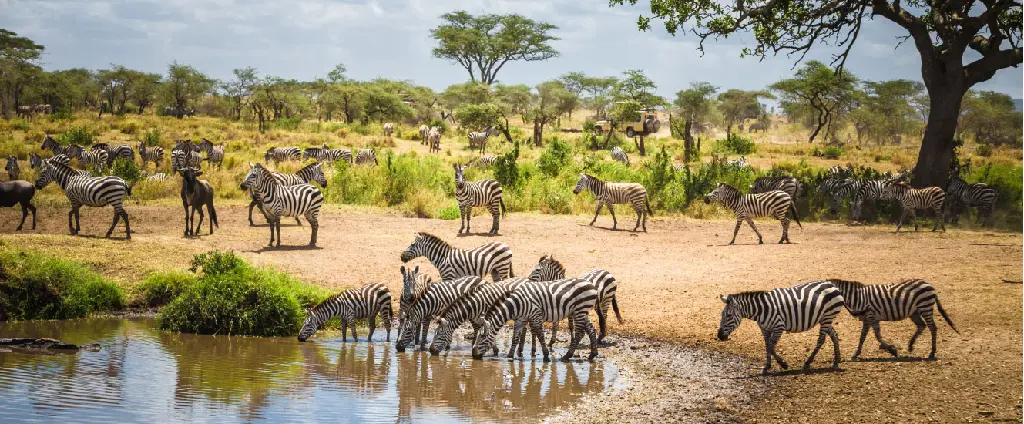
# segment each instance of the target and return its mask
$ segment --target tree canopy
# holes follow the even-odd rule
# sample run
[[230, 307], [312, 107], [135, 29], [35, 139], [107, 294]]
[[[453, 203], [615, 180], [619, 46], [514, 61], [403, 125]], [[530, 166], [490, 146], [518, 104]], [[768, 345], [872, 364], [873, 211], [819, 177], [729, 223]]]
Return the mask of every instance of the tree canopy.
[[38, 63], [45, 46], [37, 44], [28, 38], [19, 36], [15, 33], [4, 29], [0, 29], [0, 83], [0, 112], [5, 116], [9, 116], [10, 111], [21, 104], [21, 98], [27, 86], [41, 74], [42, 70]]
[[431, 31], [431, 35], [439, 43], [433, 50], [434, 57], [453, 61], [466, 69], [472, 81], [489, 85], [495, 82], [499, 71], [510, 61], [538, 61], [556, 57], [558, 53], [549, 43], [559, 39], [549, 34], [558, 27], [548, 23], [538, 22], [517, 14], [509, 14], [503, 15], [489, 14], [474, 16], [464, 11], [457, 11], [441, 15], [443, 23]]
[[856, 78], [847, 72], [837, 73], [821, 62], [817, 61], [809, 61], [799, 68], [793, 78], [781, 80], [771, 85], [771, 90], [780, 95], [780, 103], [784, 110], [792, 113], [795, 109], [810, 119], [812, 131], [809, 138], [812, 143], [821, 130], [825, 130], [824, 138], [829, 141], [839, 128], [835, 124], [851, 110], [856, 94]]

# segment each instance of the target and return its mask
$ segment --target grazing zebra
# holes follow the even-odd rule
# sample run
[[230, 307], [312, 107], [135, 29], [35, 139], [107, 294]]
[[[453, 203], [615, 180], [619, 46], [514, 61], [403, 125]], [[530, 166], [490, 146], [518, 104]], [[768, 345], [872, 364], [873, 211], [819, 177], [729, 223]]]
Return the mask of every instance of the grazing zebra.
[[847, 166], [833, 165], [828, 168], [826, 172], [827, 176], [835, 179], [848, 178], [853, 176], [854, 168]]
[[314, 147], [308, 148], [303, 151], [303, 160], [312, 159], [319, 161], [330, 162], [334, 162], [340, 160], [344, 160], [350, 163], [352, 162], [352, 154], [350, 150], [346, 149], [330, 149], [325, 143], [320, 147]]
[[146, 145], [145, 142], [140, 142], [138, 148], [139, 155], [142, 162], [142, 167], [146, 168], [146, 163], [151, 161], [155, 164], [155, 168], [158, 168], [162, 162], [164, 157], [164, 150], [162, 147], [156, 146], [151, 147]]
[[298, 335], [298, 342], [304, 342], [316, 332], [325, 322], [334, 317], [340, 317], [343, 341], [347, 341], [347, 331], [350, 326], [353, 334], [353, 341], [358, 341], [356, 330], [356, 320], [363, 319], [369, 319], [369, 333], [366, 340], [370, 341], [375, 331], [377, 315], [380, 315], [383, 322], [387, 327], [387, 339], [389, 343], [393, 317], [392, 302], [392, 297], [388, 289], [385, 285], [377, 283], [371, 283], [356, 289], [347, 290], [330, 297], [307, 311], [308, 315]]
[[466, 164], [470, 166], [481, 168], [486, 168], [492, 166], [496, 159], [496, 157], [492, 155], [486, 155], [475, 158]]
[[108, 164], [108, 154], [107, 150], [101, 148], [99, 149], [89, 149], [91, 150], [80, 149], [77, 153], [77, 158], [80, 166], [84, 168], [92, 165], [97, 173], [102, 173], [104, 165]]
[[741, 169], [749, 166], [745, 158], [745, 156], [741, 156], [739, 159], [733, 160], [728, 161], [728, 165], [737, 168]]
[[427, 145], [427, 139], [428, 133], [430, 129], [427, 125], [421, 125], [418, 130], [421, 141], [421, 145]]
[[[454, 331], [464, 322], [470, 321], [473, 327], [473, 334], [476, 335], [483, 322], [483, 317], [490, 307], [523, 284], [530, 281], [526, 278], [518, 277], [483, 285], [471, 294], [461, 297], [438, 314], [439, 318], [438, 323], [430, 349], [431, 355], [438, 355], [442, 350], [446, 352], [450, 349]], [[497, 355], [497, 348], [495, 345], [492, 349], [493, 354]]]
[[431, 153], [440, 152], [440, 148], [441, 132], [440, 128], [436, 127], [431, 127], [428, 132], [427, 136], [429, 147], [428, 151]]
[[315, 246], [317, 241], [318, 221], [319, 213], [324, 201], [323, 193], [315, 186], [309, 184], [287, 185], [282, 184], [272, 173], [260, 164], [250, 164], [251, 170], [241, 185], [241, 189], [252, 189], [257, 196], [270, 227], [270, 241], [268, 246], [273, 246], [275, 238], [274, 230], [277, 229], [277, 247], [280, 247], [280, 223], [282, 215], [296, 217], [303, 214], [311, 226], [311, 238], [308, 246]]
[[384, 123], [383, 126], [383, 131], [385, 136], [390, 137], [391, 137], [395, 129], [395, 125], [392, 123]]
[[843, 200], [848, 197], [852, 196], [859, 187], [858, 181], [850, 178], [830, 178], [822, 180], [819, 186], [819, 192], [828, 197], [830, 204], [830, 213], [836, 214], [841, 207]]
[[952, 214], [951, 221], [957, 224], [959, 216], [959, 207], [967, 208], [976, 207], [978, 211], [978, 222], [985, 218], [991, 218], [998, 196], [998, 192], [994, 189], [983, 183], [968, 184], [959, 177], [953, 177], [950, 181], [947, 188], [947, 213]]
[[98, 207], [111, 206], [114, 210], [114, 219], [105, 236], [109, 238], [119, 220], [123, 218], [125, 225], [126, 240], [131, 240], [131, 233], [128, 215], [123, 206], [124, 198], [131, 194], [131, 186], [127, 184], [120, 178], [111, 176], [105, 177], [91, 177], [86, 171], [80, 171], [70, 168], [66, 163], [62, 163], [65, 157], [58, 159], [55, 155], [54, 160], [43, 161], [35, 186], [37, 190], [41, 190], [51, 182], [55, 182], [63, 189], [68, 200], [71, 204], [71, 210], [69, 214], [69, 228], [72, 235], [77, 235], [80, 230], [80, 210], [81, 206]]
[[[597, 314], [599, 319], [599, 332], [598, 343], [602, 342], [607, 334], [607, 327], [606, 318], [610, 306], [613, 310], [620, 325], [625, 323], [618, 308], [616, 295], [617, 287], [617, 279], [609, 272], [602, 269], [593, 269], [577, 277], [594, 283], [599, 293]], [[528, 276], [531, 281], [548, 281], [564, 279], [566, 274], [564, 266], [550, 255], [543, 255]], [[549, 346], [554, 344], [558, 326], [557, 321], [552, 328], [552, 335]]]
[[647, 233], [646, 224], [647, 218], [654, 215], [650, 206], [650, 202], [645, 188], [640, 183], [616, 183], [604, 182], [590, 175], [582, 173], [572, 193], [577, 194], [585, 190], [590, 190], [598, 200], [598, 206], [593, 219], [589, 225], [594, 225], [602, 207], [606, 206], [613, 219], [613, 230], [617, 229], [617, 221], [612, 204], [631, 203], [637, 215], [637, 221], [633, 232], [642, 226], [643, 231]]
[[422, 256], [426, 257], [438, 270], [443, 281], [452, 280], [456, 278], [468, 276], [478, 276], [483, 277], [490, 274], [492, 281], [498, 281], [513, 277], [512, 270], [512, 253], [510, 248], [507, 244], [499, 242], [490, 242], [474, 248], [465, 250], [453, 247], [438, 237], [425, 232], [418, 232], [412, 244], [399, 256], [403, 263]]
[[210, 141], [204, 138], [203, 137], [198, 145], [199, 150], [205, 152], [207, 156], [205, 160], [209, 162], [211, 165], [216, 164], [218, 167], [222, 165], [224, 159], [225, 147], [221, 145], [215, 145]]
[[93, 145], [93, 150], [103, 149], [107, 155], [107, 165], [111, 166], [116, 159], [123, 158], [132, 161], [134, 161], [135, 156], [133, 148], [127, 145], [120, 145], [112, 147], [104, 144]]
[[29, 164], [32, 169], [37, 170], [41, 168], [42, 163], [42, 159], [38, 154], [34, 153], [29, 153]]
[[488, 140], [489, 137], [492, 133], [494, 127], [488, 127], [485, 131], [481, 132], [470, 132], [468, 135], [469, 146], [471, 151], [475, 147], [479, 147], [481, 155], [485, 153]]
[[[569, 319], [575, 329], [567, 352], [560, 360], [567, 361], [573, 357], [584, 332], [588, 335], [590, 343], [590, 353], [587, 359], [592, 361], [597, 354], [597, 339], [595, 330], [588, 317], [589, 311], [595, 307], [598, 299], [598, 291], [593, 282], [572, 278], [546, 282], [527, 282], [512, 291], [488, 311], [478, 333], [474, 339], [472, 354], [475, 359], [481, 359], [485, 353], [493, 348], [497, 332], [509, 320], [518, 322], [525, 321], [529, 323], [532, 333], [540, 339], [544, 361], [549, 361], [549, 349], [543, 339], [542, 322], [556, 322], [562, 319]], [[514, 336], [512, 346], [516, 346], [518, 337]]]
[[[404, 352], [406, 347], [415, 342], [414, 338], [417, 334], [421, 334], [420, 345], [420, 350], [426, 350], [426, 328], [429, 324], [430, 319], [438, 314], [458, 299], [473, 292], [486, 283], [482, 278], [475, 276], [468, 276], [452, 280], [447, 280], [429, 285], [424, 292], [411, 307], [405, 321], [405, 327], [399, 329], [399, 339], [396, 345], [397, 352]], [[413, 330], [422, 325], [424, 331], [418, 332]]]
[[164, 181], [170, 179], [169, 175], [165, 173], [155, 173], [151, 175], [146, 171], [144, 170], [139, 173], [145, 180], [150, 181]]
[[272, 147], [267, 150], [265, 154], [265, 161], [269, 162], [272, 161], [276, 164], [282, 161], [295, 160], [300, 160], [303, 152], [297, 147]]
[[775, 190], [780, 190], [786, 192], [794, 202], [797, 200], [802, 192], [802, 185], [796, 178], [789, 176], [783, 176], [779, 177], [758, 177], [750, 187], [750, 193], [764, 193]]
[[323, 161], [326, 155], [326, 144], [322, 147], [310, 147], [303, 150], [302, 156], [302, 160], [305, 161], [311, 159], [319, 161]]
[[931, 333], [932, 346], [928, 359], [934, 360], [936, 351], [936, 336], [937, 330], [933, 316], [933, 306], [936, 306], [942, 317], [957, 334], [959, 333], [939, 301], [935, 288], [926, 281], [919, 279], [908, 279], [892, 284], [866, 285], [859, 282], [834, 279], [827, 280], [839, 289], [845, 302], [846, 309], [855, 317], [862, 321], [862, 329], [857, 349], [850, 360], [855, 360], [861, 352], [869, 328], [873, 330], [880, 347], [895, 357], [899, 355], [895, 347], [886, 342], [880, 335], [880, 321], [899, 321], [910, 318], [916, 326], [916, 331], [910, 339], [907, 350], [912, 352], [917, 338], [927, 326]]
[[503, 191], [501, 186], [496, 180], [487, 179], [471, 182], [467, 182], [465, 178], [465, 167], [453, 164], [455, 175], [456, 197], [460, 211], [460, 228], [458, 234], [470, 233], [470, 222], [473, 207], [486, 207], [492, 216], [492, 226], [488, 234], [498, 234], [500, 217], [506, 215], [506, 209], [502, 197]]
[[[403, 290], [400, 298], [399, 311], [398, 315], [399, 319], [399, 332], [403, 329], [407, 315], [412, 306], [433, 282], [431, 278], [424, 274], [420, 274], [418, 266], [408, 272], [404, 266], [400, 268], [403, 278]], [[427, 321], [425, 321], [421, 332], [419, 327], [416, 328], [417, 334], [415, 338], [419, 340], [419, 333], [426, 337], [426, 327]]]
[[371, 161], [374, 166], [378, 164], [376, 153], [373, 149], [359, 149], [355, 155], [355, 164], [370, 164]]
[[189, 168], [200, 168], [202, 160], [202, 156], [198, 151], [198, 147], [189, 140], [179, 140], [176, 144], [171, 153], [171, 163], [172, 169]]
[[18, 180], [20, 175], [20, 170], [17, 158], [13, 155], [9, 155], [4, 169], [8, 175], [8, 180]]
[[783, 370], [789, 366], [775, 351], [776, 345], [784, 332], [797, 333], [809, 330], [815, 326], [820, 326], [817, 343], [810, 356], [804, 364], [803, 368], [808, 369], [822, 346], [826, 335], [830, 337], [834, 348], [833, 369], [838, 368], [840, 360], [840, 350], [838, 336], [831, 323], [843, 308], [844, 298], [839, 289], [828, 281], [817, 281], [786, 288], [779, 288], [768, 291], [751, 291], [719, 297], [725, 304], [721, 316], [720, 326], [717, 334], [718, 340], [727, 341], [730, 335], [740, 324], [743, 318], [755, 320], [762, 331], [766, 347], [766, 361], [761, 373], [766, 375], [771, 368], [773, 356]]
[[753, 222], [753, 218], [770, 216], [781, 221], [782, 227], [782, 236], [778, 244], [791, 243], [788, 236], [789, 220], [786, 212], [792, 210], [796, 224], [802, 228], [792, 199], [785, 191], [775, 190], [762, 193], [742, 194], [739, 190], [725, 183], [719, 183], [715, 190], [705, 196], [705, 203], [708, 204], [717, 201], [734, 211], [737, 219], [733, 237], [729, 244], [734, 244], [737, 233], [744, 219], [755, 232], [759, 240], [759, 244], [763, 244], [763, 238]]
[[921, 189], [915, 189], [902, 180], [895, 180], [886, 184], [887, 197], [900, 201], [903, 210], [895, 232], [898, 233], [905, 219], [909, 214], [914, 223], [915, 232], [919, 230], [916, 218], [916, 209], [926, 210], [930, 209], [934, 210], [936, 217], [932, 232], [936, 231], [940, 225], [945, 232], [944, 202], [947, 194], [939, 187], [928, 187]]
[[[327, 181], [320, 162], [316, 162], [305, 166], [294, 174], [278, 173], [270, 173], [274, 178], [278, 180], [281, 185], [288, 186], [317, 183], [323, 188], [327, 188]], [[255, 226], [252, 217], [252, 212], [255, 207], [259, 207], [261, 212], [265, 213], [259, 197], [254, 190], [250, 189], [249, 192], [251, 198], [248, 215], [250, 226]], [[298, 216], [294, 216], [298, 225], [302, 225]]]
[[62, 146], [54, 139], [50, 135], [46, 135], [42, 143], [41, 148], [43, 150], [50, 150], [54, 155], [63, 154], [72, 157], [77, 157], [77, 152], [82, 149], [81, 146], [72, 144], [67, 146]]
[[622, 162], [627, 166], [631, 165], [630, 164], [628, 157], [625, 151], [616, 145], [611, 151], [611, 158], [616, 161]]

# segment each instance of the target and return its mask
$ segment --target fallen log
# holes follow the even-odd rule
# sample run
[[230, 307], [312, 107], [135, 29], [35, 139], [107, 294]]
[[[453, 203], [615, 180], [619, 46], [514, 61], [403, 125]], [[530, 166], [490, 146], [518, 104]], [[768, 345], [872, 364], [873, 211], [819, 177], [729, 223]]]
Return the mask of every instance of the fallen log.
[[85, 345], [81, 346], [69, 343], [65, 343], [55, 339], [45, 338], [0, 338], [0, 346], [28, 349], [43, 349], [66, 350], [95, 349], [99, 345]]

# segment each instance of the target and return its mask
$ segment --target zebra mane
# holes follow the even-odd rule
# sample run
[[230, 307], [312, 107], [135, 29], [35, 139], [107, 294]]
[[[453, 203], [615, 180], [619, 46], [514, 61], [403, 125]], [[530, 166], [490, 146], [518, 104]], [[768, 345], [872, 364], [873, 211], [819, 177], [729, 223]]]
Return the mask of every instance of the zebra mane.
[[604, 181], [592, 175], [585, 173], [581, 173], [581, 175], [598, 183], [603, 183]]
[[724, 188], [728, 190], [737, 194], [742, 194], [740, 190], [737, 188], [726, 183], [720, 181], [719, 186], [720, 188]]
[[325, 305], [337, 300], [342, 296], [346, 294], [348, 290], [337, 293], [330, 296], [313, 307], [310, 311], [313, 312], [317, 311], [321, 306]]
[[417, 236], [422, 238], [426, 242], [431, 243], [435, 243], [440, 244], [445, 247], [451, 248], [451, 245], [439, 237], [427, 232], [418, 232]]
[[860, 288], [866, 286], [866, 284], [856, 281], [850, 280], [846, 280], [835, 278], [830, 278], [825, 280], [837, 286], [842, 285], [846, 285], [855, 288]]
[[767, 294], [768, 292], [764, 290], [756, 290], [752, 291], [746, 291], [728, 295], [729, 300], [735, 299], [744, 300], [748, 300], [754, 298], [758, 298]]
[[320, 162], [314, 162], [310, 164], [303, 167], [296, 172], [296, 174], [300, 173], [305, 170], [320, 166]]

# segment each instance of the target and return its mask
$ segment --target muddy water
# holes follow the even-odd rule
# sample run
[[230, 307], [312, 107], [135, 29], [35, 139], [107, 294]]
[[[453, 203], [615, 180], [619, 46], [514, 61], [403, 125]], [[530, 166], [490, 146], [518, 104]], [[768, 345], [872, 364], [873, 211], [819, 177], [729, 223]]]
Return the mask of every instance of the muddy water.
[[299, 343], [293, 338], [255, 338], [177, 334], [156, 331], [154, 320], [90, 319], [83, 320], [0, 323], [0, 337], [49, 337], [76, 344], [100, 343], [100, 351], [50, 354], [0, 350], [0, 422], [47, 421], [98, 422], [230, 422], [260, 420], [279, 422], [326, 420], [337, 422], [382, 422], [533, 421], [577, 401], [584, 393], [606, 390], [616, 383], [618, 372], [611, 363], [543, 363], [539, 361], [472, 360], [464, 350], [455, 350], [447, 357], [432, 357], [426, 352], [397, 353], [378, 330], [374, 342], [342, 343], [338, 334], [318, 333], [310, 343]]

